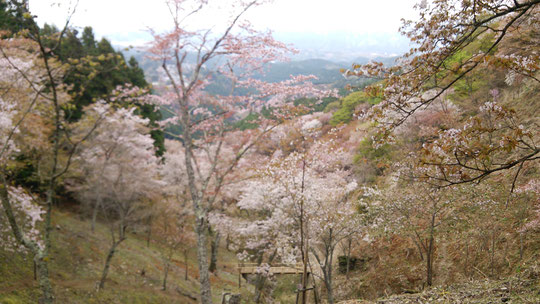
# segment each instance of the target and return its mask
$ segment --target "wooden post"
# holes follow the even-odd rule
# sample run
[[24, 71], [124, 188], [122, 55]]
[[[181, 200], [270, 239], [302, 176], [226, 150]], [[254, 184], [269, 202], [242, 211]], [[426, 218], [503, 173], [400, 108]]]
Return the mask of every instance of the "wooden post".
[[241, 286], [241, 280], [242, 276], [241, 271], [241, 265], [238, 265], [238, 286], [240, 290]]

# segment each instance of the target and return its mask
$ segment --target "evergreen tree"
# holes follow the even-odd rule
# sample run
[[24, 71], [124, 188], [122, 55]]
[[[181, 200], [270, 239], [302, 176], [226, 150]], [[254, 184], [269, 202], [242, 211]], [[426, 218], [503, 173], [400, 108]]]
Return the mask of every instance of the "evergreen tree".
[[64, 40], [60, 48], [60, 53], [59, 55], [61, 60], [65, 62], [69, 59], [79, 59], [85, 56], [85, 50], [83, 45], [77, 36], [78, 36], [78, 31], [74, 29], [71, 29], [66, 32]]
[[5, 30], [9, 31], [13, 34], [32, 27], [35, 26], [33, 19], [29, 16], [25, 14], [24, 6], [26, 5], [25, 1], [7, 0], [0, 0], [0, 30]]
[[148, 82], [146, 80], [144, 76], [144, 71], [140, 68], [136, 59], [132, 56], [131, 56], [129, 60], [129, 67], [127, 73], [129, 79], [131, 83], [139, 87], [146, 87], [148, 86]]
[[[140, 68], [136, 59], [131, 57], [127, 66], [124, 56], [121, 52], [117, 52], [108, 40], [103, 38], [97, 43], [92, 27], [85, 27], [80, 35], [76, 29], [70, 28], [66, 30], [59, 46], [55, 51], [55, 56], [64, 63], [69, 63], [71, 68], [65, 73], [64, 82], [70, 88], [69, 92], [72, 96], [71, 102], [63, 107], [64, 112], [68, 121], [75, 122], [82, 117], [84, 107], [100, 99], [109, 100], [113, 91], [120, 85], [129, 84], [145, 89], [150, 87], [144, 76], [144, 71]], [[0, 0], [0, 30], [8, 30], [13, 34], [25, 29], [29, 29], [39, 31], [45, 45], [51, 49], [55, 47], [57, 42], [56, 36], [61, 32], [55, 25], [44, 24], [40, 29], [26, 12], [24, 1], [12, 1]], [[136, 105], [138, 114], [150, 120], [151, 127], [155, 127], [157, 121], [162, 118], [159, 112], [154, 111], [155, 106], [147, 105]], [[151, 131], [158, 151], [158, 155], [162, 155], [164, 150], [164, 138], [161, 131]], [[118, 106], [127, 106], [122, 103]]]
[[81, 39], [81, 42], [84, 48], [86, 53], [89, 55], [95, 55], [97, 51], [96, 42], [93, 31], [92, 27], [86, 27], [84, 28]]

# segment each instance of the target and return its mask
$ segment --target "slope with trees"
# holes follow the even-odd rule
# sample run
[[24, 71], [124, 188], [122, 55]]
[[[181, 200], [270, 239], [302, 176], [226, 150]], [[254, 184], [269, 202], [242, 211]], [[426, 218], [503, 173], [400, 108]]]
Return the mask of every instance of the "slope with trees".
[[[538, 0], [516, 1], [482, 0], [422, 1], [417, 5], [419, 20], [405, 23], [402, 30], [416, 45], [392, 67], [375, 62], [353, 66], [347, 75], [375, 77], [369, 86], [358, 88], [341, 99], [310, 75], [269, 83], [259, 76], [271, 64], [284, 59], [292, 48], [274, 40], [269, 32], [259, 32], [244, 19], [244, 13], [267, 1], [236, 1], [225, 24], [206, 31], [191, 27], [190, 19], [213, 9], [211, 1], [172, 0], [168, 2], [172, 20], [172, 29], [155, 35], [149, 50], [167, 80], [151, 89], [135, 59], [128, 64], [105, 38], [97, 43], [90, 27], [80, 34], [72, 28], [38, 27], [22, 2], [0, 2], [3, 34], [0, 44], [0, 199], [0, 230], [2, 265], [0, 274], [14, 273], [14, 280], [0, 285], [7, 290], [6, 302], [25, 289], [30, 302], [78, 301], [84, 299], [111, 302], [173, 301], [212, 303], [240, 296], [247, 302], [297, 301], [333, 303], [357, 298], [372, 299], [391, 294], [423, 292], [413, 296], [395, 296], [382, 300], [390, 303], [429, 298], [454, 301], [456, 294], [470, 294], [469, 300], [493, 299], [494, 285], [516, 290], [516, 294], [498, 288], [500, 301], [538, 300], [538, 261], [539, 203], [538, 194], [539, 4]], [[259, 266], [243, 288], [232, 287], [238, 280], [235, 266], [238, 261], [254, 262]], [[302, 265], [301, 277], [272, 276], [271, 264]], [[437, 292], [442, 287], [478, 280], [484, 291]], [[161, 145], [159, 137], [171, 125], [177, 129]], [[80, 266], [65, 269], [61, 260]], [[155, 113], [168, 113], [164, 119]]]

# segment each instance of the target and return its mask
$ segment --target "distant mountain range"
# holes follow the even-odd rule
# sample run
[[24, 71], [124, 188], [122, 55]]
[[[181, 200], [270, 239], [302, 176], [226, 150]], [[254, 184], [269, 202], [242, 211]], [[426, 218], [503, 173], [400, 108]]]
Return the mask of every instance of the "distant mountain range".
[[259, 75], [260, 78], [270, 82], [278, 82], [290, 78], [290, 75], [314, 75], [319, 79], [314, 83], [326, 84], [333, 83], [341, 80], [344, 78], [340, 71], [342, 69], [346, 69], [350, 67], [350, 64], [333, 62], [328, 60], [320, 59], [308, 59], [306, 60], [301, 60], [295, 61], [274, 63], [269, 66], [268, 71], [263, 75]]
[[[363, 57], [358, 57], [348, 62], [339, 62], [323, 59], [314, 59], [292, 60], [289, 62], [279, 62], [270, 64], [267, 70], [264, 74], [255, 77], [270, 82], [279, 82], [290, 78], [290, 75], [315, 75], [318, 79], [315, 84], [332, 84], [337, 87], [342, 87], [351, 81], [346, 79], [339, 70], [351, 68], [353, 63], [362, 64], [368, 63], [371, 60], [382, 62], [387, 65], [393, 65], [397, 57], [377, 57], [373, 58]], [[151, 60], [145, 56], [145, 53], [134, 50], [124, 51], [126, 58], [133, 56], [138, 60], [139, 64], [144, 71], [146, 76], [149, 81], [155, 83], [159, 81], [159, 75], [161, 68], [161, 63], [156, 61]]]
[[[271, 64], [264, 75], [259, 75], [258, 78], [273, 82], [289, 79], [289, 75], [310, 74], [318, 77], [317, 84], [332, 84], [336, 87], [342, 87], [352, 81], [344, 78], [340, 71], [342, 69], [350, 69], [353, 63], [364, 64], [372, 60], [382, 62], [386, 65], [393, 65], [398, 55], [402, 54], [409, 50], [409, 40], [397, 33], [375, 33], [365, 34], [349, 32], [328, 32], [326, 33], [274, 33], [275, 39], [289, 44], [298, 50], [298, 54], [293, 55], [290, 62]], [[144, 52], [132, 49], [125, 52], [127, 58], [132, 55], [138, 60], [140, 65], [144, 69], [147, 79], [154, 83], [158, 81], [161, 68], [161, 63], [146, 58]], [[133, 38], [132, 41], [138, 41], [134, 38], [143, 39], [138, 36], [124, 38]]]

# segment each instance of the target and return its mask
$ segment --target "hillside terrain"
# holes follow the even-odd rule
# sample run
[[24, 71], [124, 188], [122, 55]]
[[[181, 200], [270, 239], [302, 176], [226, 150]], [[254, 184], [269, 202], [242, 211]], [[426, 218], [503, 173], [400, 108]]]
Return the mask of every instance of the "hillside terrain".
[[526, 275], [501, 281], [472, 281], [461, 285], [442, 287], [436, 287], [417, 294], [404, 294], [381, 298], [375, 301], [355, 300], [339, 302], [339, 304], [407, 304], [417, 303], [422, 304], [437, 303], [441, 304], [460, 303], [476, 303], [480, 304], [497, 303], [538, 303], [540, 300], [540, 287], [538, 283], [538, 273], [527, 273]]
[[171, 1], [171, 29], [156, 34], [144, 52], [116, 51], [107, 39], [96, 40], [92, 28], [70, 28], [69, 17], [64, 28], [38, 23], [24, 1], [0, 1], [0, 288], [0, 303], [136, 303], [267, 304], [290, 303], [341, 304], [476, 303], [540, 303], [540, 0], [507, 1], [487, 0], [423, 1], [415, 7], [421, 18], [403, 24], [401, 31], [415, 47], [400, 58], [380, 57], [374, 62], [351, 51], [354, 63], [321, 59], [283, 60], [295, 51], [242, 19], [246, 10], [263, 3], [239, 1], [228, 9], [233, 18], [206, 30], [190, 28], [184, 21], [206, 12], [208, 1]]
[[[53, 218], [54, 236], [52, 240], [51, 277], [54, 287], [57, 303], [187, 303], [197, 303], [198, 291], [196, 253], [191, 247], [180, 247], [171, 258], [172, 266], [168, 275], [167, 290], [162, 290], [164, 271], [165, 266], [162, 254], [166, 249], [155, 242], [147, 243], [147, 233], [143, 231], [130, 233], [125, 243], [118, 247], [117, 254], [112, 261], [111, 272], [104, 289], [98, 292], [96, 289], [110, 244], [110, 228], [98, 222], [94, 233], [90, 229], [91, 223], [72, 211], [62, 210], [55, 213]], [[35, 303], [40, 293], [38, 283], [34, 278], [32, 261], [27, 255], [0, 250], [0, 304]], [[217, 273], [212, 276], [212, 282], [215, 287], [214, 302], [221, 303], [222, 293], [248, 293], [247, 289], [238, 290], [238, 275], [236, 269], [237, 260], [234, 254], [221, 249]], [[188, 276], [185, 280], [186, 268], [183, 253], [185, 248], [188, 253]]]
[[[195, 303], [198, 291], [196, 254], [193, 248], [188, 248], [188, 279], [185, 280], [184, 248], [180, 247], [172, 259], [173, 266], [169, 274], [167, 291], [162, 291], [162, 285], [164, 264], [160, 252], [165, 249], [155, 242], [147, 243], [147, 235], [145, 231], [130, 234], [127, 241], [118, 249], [118, 255], [112, 263], [111, 275], [104, 290], [97, 292], [96, 288], [109, 244], [109, 228], [99, 222], [94, 233], [90, 232], [90, 222], [81, 218], [69, 208], [55, 214], [53, 221], [55, 229], [53, 244], [54, 257], [51, 261], [52, 278], [58, 303]], [[342, 304], [355, 304], [464, 303], [538, 303], [540, 299], [540, 274], [538, 270], [538, 256], [534, 255], [527, 259], [526, 265], [513, 275], [505, 279], [495, 280], [475, 280], [465, 283], [436, 287], [414, 295], [409, 291], [405, 294], [379, 298], [375, 300], [353, 300], [338, 302]], [[0, 270], [0, 300], [1, 304], [27, 304], [34, 303], [40, 292], [37, 283], [33, 278], [33, 268], [31, 260], [25, 255], [2, 250], [0, 256], [3, 261]], [[238, 289], [237, 259], [235, 255], [227, 251], [223, 245], [220, 252], [217, 275], [211, 278], [215, 288], [214, 301], [219, 304], [223, 293], [242, 293], [244, 299], [250, 299], [251, 286], [242, 278], [243, 289]], [[274, 290], [274, 298], [282, 303], [294, 303], [294, 288], [289, 287], [298, 279], [294, 276], [278, 278], [277, 285]], [[351, 285], [359, 287], [368, 285], [370, 273], [363, 270], [354, 270], [349, 281], [343, 274], [339, 275], [336, 282], [344, 287]], [[252, 303], [248, 300], [241, 303]]]

